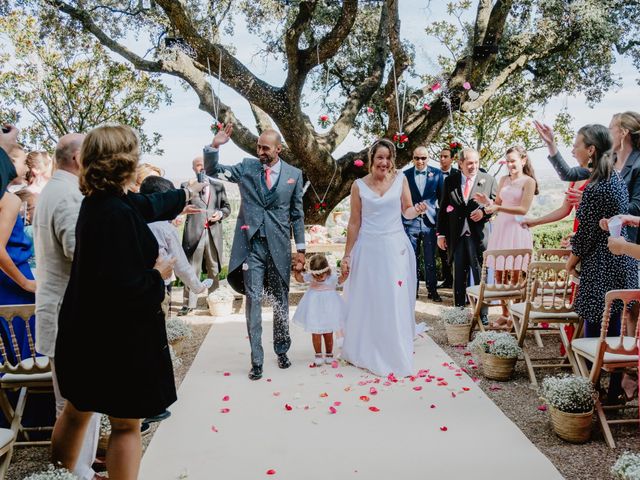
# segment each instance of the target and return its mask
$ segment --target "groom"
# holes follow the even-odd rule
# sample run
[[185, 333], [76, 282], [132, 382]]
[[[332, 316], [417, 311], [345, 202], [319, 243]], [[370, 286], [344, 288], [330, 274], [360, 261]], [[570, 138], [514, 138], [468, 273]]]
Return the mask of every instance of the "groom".
[[212, 145], [204, 147], [204, 162], [206, 174], [210, 176], [222, 174], [227, 180], [238, 184], [241, 196], [241, 205], [236, 226], [229, 265], [228, 282], [235, 290], [247, 296], [245, 312], [251, 351], [251, 369], [248, 375], [251, 380], [258, 380], [263, 376], [262, 319], [261, 301], [265, 296], [273, 302], [273, 341], [279, 367], [286, 370], [291, 364], [286, 354], [290, 346], [288, 300], [290, 273], [292, 264], [290, 234], [293, 229], [297, 252], [294, 260], [297, 268], [301, 269], [305, 262], [304, 216], [302, 204], [302, 172], [278, 158], [283, 146], [280, 134], [272, 129], [264, 130], [258, 139], [257, 148], [258, 159], [246, 158], [240, 163], [232, 166], [220, 165], [218, 161], [218, 148], [229, 141], [233, 125], [228, 124], [214, 136]]
[[[489, 217], [482, 207], [473, 198], [474, 194], [483, 193], [491, 199], [495, 199], [497, 187], [495, 179], [492, 175], [479, 171], [479, 153], [473, 149], [465, 149], [461, 152], [460, 169], [446, 178], [439, 207], [437, 227], [438, 235], [438, 247], [447, 251], [449, 262], [453, 264], [454, 298], [454, 306], [464, 306], [466, 302], [466, 289], [470, 270], [476, 284], [480, 284], [480, 271], [483, 260], [483, 253], [486, 249], [489, 235]], [[488, 325], [487, 307], [481, 309], [481, 322]]]

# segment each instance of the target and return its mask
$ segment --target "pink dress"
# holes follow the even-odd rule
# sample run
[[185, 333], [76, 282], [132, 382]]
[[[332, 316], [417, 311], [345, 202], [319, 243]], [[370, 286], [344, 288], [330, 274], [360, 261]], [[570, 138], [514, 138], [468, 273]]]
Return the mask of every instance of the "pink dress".
[[[533, 249], [533, 242], [531, 231], [522, 227], [515, 219], [515, 215], [503, 212], [499, 212], [492, 224], [492, 228], [488, 243], [487, 250], [524, 249]], [[527, 177], [523, 177], [512, 182], [508, 177], [504, 182], [502, 187], [499, 192], [499, 195], [502, 200], [502, 205], [511, 207], [520, 206], [524, 192], [524, 187]], [[513, 261], [511, 258], [507, 259], [506, 266], [504, 259], [498, 258], [494, 265], [491, 257], [488, 262], [488, 266], [497, 270], [513, 269]], [[517, 257], [515, 268], [525, 271], [528, 265], [528, 258], [522, 259]]]

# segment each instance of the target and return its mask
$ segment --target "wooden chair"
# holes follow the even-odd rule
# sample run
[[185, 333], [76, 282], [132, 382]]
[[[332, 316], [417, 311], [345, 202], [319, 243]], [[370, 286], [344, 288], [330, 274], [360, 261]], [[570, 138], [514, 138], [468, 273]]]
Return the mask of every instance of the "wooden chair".
[[571, 254], [571, 249], [549, 249], [543, 248], [539, 249], [535, 252], [534, 259], [538, 261], [549, 261], [566, 262]]
[[[577, 373], [578, 368], [571, 350], [570, 342], [564, 329], [564, 325], [573, 324], [579, 329], [580, 319], [573, 309], [572, 298], [573, 288], [564, 262], [544, 262], [534, 261], [529, 266], [525, 301], [510, 305], [510, 312], [513, 319], [519, 344], [523, 349], [523, 354], [532, 386], [538, 387], [534, 370], [544, 368], [571, 368]], [[543, 331], [549, 334], [559, 335], [566, 350], [566, 357], [550, 357], [531, 359], [526, 343], [527, 333]], [[539, 344], [539, 337], [535, 337]], [[553, 326], [558, 328], [548, 328]]]
[[[13, 450], [20, 427], [21, 416], [16, 414], [13, 418], [9, 429], [5, 428], [0, 428], [0, 480], [4, 479], [6, 475], [12, 458]], [[26, 390], [22, 390], [19, 395], [16, 407], [16, 411], [23, 411], [26, 401]]]
[[[9, 422], [13, 422], [16, 418], [21, 419], [27, 399], [30, 394], [49, 393], [53, 391], [52, 376], [48, 357], [36, 357], [34, 335], [28, 320], [35, 314], [35, 305], [6, 305], [0, 307], [0, 321], [3, 327], [0, 344], [0, 375], [0, 408]], [[25, 427], [19, 422], [17, 435], [24, 439], [16, 441], [15, 446], [36, 445], [48, 445], [51, 441], [34, 441], [30, 440], [29, 432], [38, 431], [50, 431], [53, 427], [49, 426], [31, 427]], [[30, 352], [27, 356], [21, 351], [14, 327], [14, 322], [23, 322]], [[18, 402], [14, 410], [9, 399], [7, 392], [18, 392], [20, 398], [24, 397], [24, 402]]]
[[[525, 295], [526, 276], [523, 271], [531, 260], [532, 254], [532, 249], [511, 249], [507, 250], [489, 250], [484, 252], [480, 284], [467, 288], [466, 292], [473, 310], [473, 317], [471, 331], [473, 331], [476, 324], [484, 331], [484, 327], [480, 321], [481, 309], [484, 305], [488, 306], [496, 301], [504, 302], [508, 305], [514, 302], [521, 301]], [[489, 277], [489, 268], [495, 271], [503, 271], [502, 279], [498, 279], [494, 272], [493, 278]]]
[[[580, 372], [583, 376], [588, 377], [597, 390], [603, 370], [608, 373], [623, 372], [625, 368], [638, 368], [639, 354], [640, 321], [633, 336], [626, 335], [626, 320], [630, 314], [628, 306], [631, 301], [640, 302], [640, 290], [614, 290], [607, 292], [605, 302], [600, 338], [577, 338], [572, 341], [572, 345]], [[604, 411], [617, 410], [628, 408], [638, 408], [627, 406], [603, 406], [599, 396], [595, 403], [596, 414], [607, 444], [611, 448], [615, 448], [615, 443], [609, 425], [620, 424], [640, 424], [638, 417], [608, 420]], [[620, 301], [623, 305], [623, 314], [621, 320], [621, 332], [619, 336], [611, 337], [606, 337], [610, 319], [611, 304], [615, 301]], [[591, 362], [592, 365], [590, 371], [586, 362]]]

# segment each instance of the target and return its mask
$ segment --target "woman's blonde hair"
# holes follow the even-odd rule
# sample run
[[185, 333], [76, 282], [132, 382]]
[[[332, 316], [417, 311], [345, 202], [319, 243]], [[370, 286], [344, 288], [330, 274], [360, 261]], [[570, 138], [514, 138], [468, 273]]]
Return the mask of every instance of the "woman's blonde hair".
[[154, 165], [147, 163], [143, 163], [139, 164], [136, 170], [136, 174], [135, 183], [138, 189], [144, 180], [148, 177], [153, 175], [163, 177], [165, 172], [160, 168]]
[[396, 157], [396, 148], [394, 144], [390, 140], [386, 139], [380, 139], [375, 142], [370, 148], [368, 154], [368, 168], [371, 173], [373, 165], [373, 160], [377, 151], [378, 150], [383, 147], [388, 149], [390, 152], [390, 159], [394, 170], [396, 169], [396, 165], [395, 161]]
[[631, 139], [633, 149], [640, 149], [640, 113], [632, 111], [625, 111], [627, 112], [618, 113], [613, 115], [613, 120], [622, 128], [628, 131]]
[[32, 171], [35, 169], [45, 170], [44, 169], [48, 168], [52, 161], [52, 157], [48, 152], [44, 151], [32, 151], [27, 154], [26, 162], [28, 169], [26, 176], [26, 181], [30, 184], [35, 180], [35, 176]]
[[313, 275], [321, 275], [325, 273], [331, 273], [331, 269], [328, 261], [324, 254], [315, 254], [310, 258], [309, 263], [309, 272]]
[[122, 125], [96, 127], [90, 132], [83, 141], [80, 156], [81, 165], [80, 180], [80, 191], [87, 196], [95, 193], [104, 192], [118, 193], [134, 179], [139, 158], [139, 144], [137, 136], [132, 128]]

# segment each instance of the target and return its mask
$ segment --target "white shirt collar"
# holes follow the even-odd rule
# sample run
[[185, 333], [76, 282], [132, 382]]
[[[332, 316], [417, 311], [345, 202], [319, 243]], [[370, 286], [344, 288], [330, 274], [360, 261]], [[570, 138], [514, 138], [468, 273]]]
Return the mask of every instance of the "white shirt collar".
[[62, 169], [57, 169], [52, 176], [52, 178], [55, 177], [67, 182], [72, 183], [76, 185], [79, 183], [79, 177], [70, 172], [67, 171]]
[[272, 174], [279, 174], [281, 167], [281, 162], [279, 158], [278, 161], [270, 167], [267, 166], [266, 164], [263, 165], [263, 169], [266, 170], [267, 168], [270, 168]]

